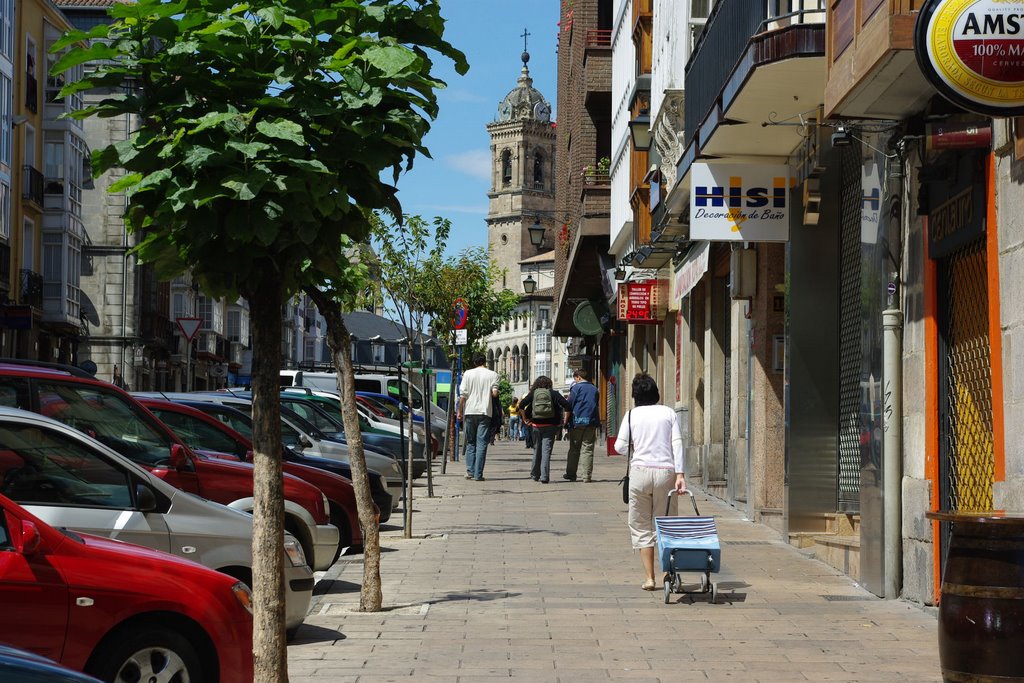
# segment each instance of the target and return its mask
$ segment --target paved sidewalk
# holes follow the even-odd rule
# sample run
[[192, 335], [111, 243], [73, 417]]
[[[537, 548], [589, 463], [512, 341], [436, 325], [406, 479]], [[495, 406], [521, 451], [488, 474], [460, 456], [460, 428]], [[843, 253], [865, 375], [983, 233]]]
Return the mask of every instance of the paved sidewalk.
[[[631, 550], [618, 481], [624, 468], [623, 458], [598, 455], [593, 484], [563, 482], [567, 442], [559, 441], [552, 459], [552, 483], [543, 485], [529, 479], [529, 452], [519, 443], [500, 443], [489, 450], [484, 483], [465, 480], [463, 462], [449, 463], [448, 474], [435, 476], [435, 498], [427, 499], [425, 486], [415, 489], [413, 539], [404, 539], [400, 530], [383, 531], [382, 577], [385, 612], [357, 613], [361, 558], [342, 558], [318, 584], [311, 613], [289, 650], [290, 681], [490, 681], [511, 678], [532, 682], [655, 681], [940, 681], [935, 614], [904, 602], [879, 600], [828, 566], [783, 543], [772, 531], [744, 520], [737, 511], [697, 493], [701, 513], [715, 515], [722, 544], [722, 572], [711, 575], [721, 589], [718, 604], [709, 604], [708, 595], [673, 596], [674, 604], [665, 605], [663, 592], [643, 592], [639, 556]], [[685, 574], [690, 587], [695, 589], [699, 574]]]

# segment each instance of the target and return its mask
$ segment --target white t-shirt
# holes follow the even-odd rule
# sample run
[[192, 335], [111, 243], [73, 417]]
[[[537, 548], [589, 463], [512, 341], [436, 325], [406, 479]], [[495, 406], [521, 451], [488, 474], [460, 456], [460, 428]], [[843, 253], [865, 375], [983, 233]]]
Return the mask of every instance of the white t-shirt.
[[671, 469], [678, 473], [684, 473], [682, 438], [675, 412], [672, 408], [660, 404], [634, 407], [622, 420], [615, 445], [615, 450], [625, 455], [628, 451], [631, 427], [632, 433], [633, 449], [631, 465], [656, 468]]
[[482, 415], [491, 416], [491, 396], [492, 388], [498, 387], [499, 377], [497, 373], [482, 365], [467, 371], [462, 378], [460, 391], [465, 400], [464, 416], [473, 415]]

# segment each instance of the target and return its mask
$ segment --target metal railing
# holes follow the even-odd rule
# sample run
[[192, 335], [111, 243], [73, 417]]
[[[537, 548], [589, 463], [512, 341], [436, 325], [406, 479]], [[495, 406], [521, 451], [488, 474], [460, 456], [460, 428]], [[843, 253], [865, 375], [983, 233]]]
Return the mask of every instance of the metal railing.
[[587, 47], [610, 47], [611, 43], [612, 31], [609, 29], [591, 29], [586, 32], [585, 38]]
[[31, 270], [27, 269], [21, 269], [20, 274], [20, 297], [19, 302], [24, 305], [30, 305], [38, 308], [42, 308], [43, 300], [43, 287], [44, 281], [42, 275]]
[[825, 0], [776, 0], [771, 3], [759, 2], [751, 3], [747, 0], [722, 0], [716, 2], [696, 43], [685, 68], [685, 82], [686, 102], [684, 116], [685, 143], [689, 143], [715, 104], [724, 86], [754, 37], [766, 31], [796, 24], [824, 22]]
[[42, 173], [37, 169], [30, 165], [23, 165], [22, 198], [29, 200], [35, 203], [39, 206], [43, 206], [43, 194], [44, 178]]

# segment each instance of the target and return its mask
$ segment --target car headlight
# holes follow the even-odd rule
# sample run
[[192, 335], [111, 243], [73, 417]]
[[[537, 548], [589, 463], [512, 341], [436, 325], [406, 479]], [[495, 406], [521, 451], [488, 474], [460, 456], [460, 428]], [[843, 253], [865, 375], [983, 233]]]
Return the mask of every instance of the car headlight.
[[232, 587], [232, 591], [236, 599], [246, 610], [250, 614], [252, 614], [252, 594], [250, 589], [244, 582], [237, 582]]
[[322, 502], [324, 513], [327, 514], [330, 509], [329, 501], [326, 495], [321, 491]]
[[292, 566], [297, 567], [305, 566], [308, 564], [301, 546], [295, 538], [285, 539], [284, 545], [284, 549], [287, 557]]

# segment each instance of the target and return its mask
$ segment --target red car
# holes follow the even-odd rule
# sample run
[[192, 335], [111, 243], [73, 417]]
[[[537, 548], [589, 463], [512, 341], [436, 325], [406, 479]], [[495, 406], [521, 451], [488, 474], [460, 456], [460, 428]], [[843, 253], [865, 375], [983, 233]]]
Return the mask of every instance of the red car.
[[[160, 399], [139, 397], [138, 401], [152, 412], [182, 440], [194, 449], [230, 455], [241, 460], [250, 460], [252, 445], [248, 439], [222, 422], [192, 407]], [[283, 461], [283, 471], [315, 486], [325, 494], [330, 504], [330, 521], [339, 529], [341, 536], [339, 549], [362, 546], [363, 538], [356, 505], [354, 490], [350, 480], [327, 471], [295, 463]]]
[[[134, 398], [114, 385], [96, 380], [77, 368], [41, 366], [4, 359], [0, 364], [0, 405], [31, 411], [53, 418], [89, 435], [178, 488], [239, 510], [251, 513], [253, 506], [253, 466], [247, 463], [231, 462], [194, 453], [172, 432]], [[309, 564], [315, 570], [326, 570], [337, 557], [340, 535], [338, 528], [330, 523], [327, 498], [317, 488], [287, 474], [284, 483], [285, 507], [285, 527], [300, 543]]]
[[249, 683], [253, 677], [251, 595], [248, 587], [237, 579], [175, 556], [138, 546], [53, 528], [0, 494], [0, 601], [5, 615], [0, 620], [0, 641], [44, 656], [105, 681], [216, 680], [222, 683]]

